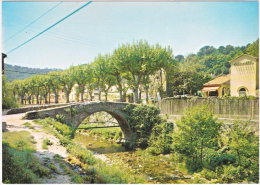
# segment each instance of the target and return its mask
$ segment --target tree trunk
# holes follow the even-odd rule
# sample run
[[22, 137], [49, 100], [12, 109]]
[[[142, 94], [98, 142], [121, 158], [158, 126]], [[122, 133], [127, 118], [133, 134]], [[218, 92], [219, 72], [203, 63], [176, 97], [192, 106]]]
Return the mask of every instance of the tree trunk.
[[138, 103], [138, 88], [134, 88], [133, 90], [134, 94], [134, 103]]
[[99, 95], [98, 93], [99, 99], [100, 102], [101, 100], [101, 91], [99, 89]]
[[55, 103], [58, 103], [58, 93], [57, 92], [53, 94], [55, 94]]
[[48, 104], [47, 94], [45, 95], [44, 96], [44, 103], [47, 104]]
[[29, 96], [28, 99], [28, 103], [31, 104], [31, 96]]
[[126, 102], [126, 92], [123, 92], [122, 102]]
[[81, 102], [84, 102], [84, 91], [80, 93], [81, 97]]
[[121, 89], [119, 91], [120, 98], [120, 102], [124, 102], [123, 97], [123, 93]]
[[36, 95], [36, 104], [39, 104], [39, 95]]
[[108, 96], [108, 92], [105, 92], [105, 101], [107, 101]]
[[148, 87], [145, 88], [146, 98], [146, 102], [148, 105], [149, 101], [148, 103], [149, 100], [148, 95], [149, 97], [148, 91]]
[[91, 102], [92, 100], [92, 92], [89, 92], [90, 100]]
[[48, 99], [50, 105], [51, 102], [51, 94], [49, 90], [48, 95]]
[[66, 103], [69, 103], [69, 93], [65, 93], [66, 95]]
[[139, 89], [139, 98], [138, 103], [141, 103], [142, 97], [141, 98], [142, 94], [140, 87]]

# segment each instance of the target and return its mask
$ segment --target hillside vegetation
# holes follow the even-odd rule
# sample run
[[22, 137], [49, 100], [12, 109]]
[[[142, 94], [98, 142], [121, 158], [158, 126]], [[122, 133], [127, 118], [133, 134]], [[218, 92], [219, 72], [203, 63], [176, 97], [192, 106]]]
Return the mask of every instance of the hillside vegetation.
[[10, 81], [18, 80], [22, 80], [29, 77], [30, 76], [34, 74], [45, 74], [52, 71], [57, 71], [62, 69], [54, 69], [44, 68], [46, 69], [34, 68], [24, 67], [15, 65], [5, 64], [5, 72], [7, 81], [12, 82]]

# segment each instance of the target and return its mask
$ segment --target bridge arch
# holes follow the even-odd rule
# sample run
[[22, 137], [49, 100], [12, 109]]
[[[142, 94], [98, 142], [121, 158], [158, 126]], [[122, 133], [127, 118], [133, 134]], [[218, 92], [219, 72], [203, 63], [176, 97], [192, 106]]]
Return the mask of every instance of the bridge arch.
[[95, 113], [104, 111], [105, 112], [106, 112], [112, 116], [117, 120], [126, 140], [130, 141], [131, 140], [133, 139], [133, 133], [129, 124], [127, 120], [128, 116], [124, 109], [130, 103], [104, 102], [92, 102], [88, 103], [84, 103], [76, 104], [60, 107], [53, 108], [42, 110], [27, 112], [25, 116], [25, 118], [30, 119], [35, 119], [39, 118], [42, 119], [47, 117], [51, 117], [55, 118], [57, 116], [56, 115], [60, 114], [64, 115], [67, 123], [76, 128], [77, 127], [82, 123], [85, 118]]
[[106, 103], [92, 104], [92, 106], [86, 105], [82, 105], [76, 106], [71, 109], [76, 108], [75, 115], [72, 116], [72, 122], [74, 127], [78, 127], [86, 118], [96, 113], [101, 112], [105, 112], [109, 114], [114, 118], [116, 119], [123, 133], [126, 140], [131, 140], [132, 138], [132, 134], [131, 129], [127, 121], [127, 116], [123, 109], [126, 105], [127, 104], [123, 104], [123, 106], [118, 104], [111, 104], [107, 102]]

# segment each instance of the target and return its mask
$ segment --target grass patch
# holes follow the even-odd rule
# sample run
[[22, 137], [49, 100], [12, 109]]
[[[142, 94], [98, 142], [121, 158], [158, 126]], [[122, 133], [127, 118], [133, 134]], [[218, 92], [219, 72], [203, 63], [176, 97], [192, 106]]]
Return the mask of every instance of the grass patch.
[[22, 124], [30, 129], [35, 129], [31, 124], [30, 122], [24, 122], [26, 123]]
[[2, 160], [3, 168], [3, 183], [16, 183], [23, 184], [32, 183], [40, 183], [38, 178], [45, 176], [50, 176], [51, 172], [48, 168], [42, 166], [37, 157], [34, 156], [33, 153], [35, 150], [34, 142], [29, 132], [23, 131], [19, 132], [7, 132], [3, 133], [3, 162]]
[[19, 150], [35, 151], [35, 146], [34, 144], [35, 142], [33, 138], [30, 134], [29, 132], [25, 131], [21, 131], [19, 132], [4, 132], [3, 135], [3, 141], [4, 143], [8, 143], [8, 145], [12, 148]]
[[43, 150], [44, 149], [48, 149], [48, 145], [49, 146], [53, 144], [49, 139], [44, 139], [42, 145]]
[[73, 145], [69, 145], [67, 148], [68, 152], [77, 158], [83, 163], [90, 165], [92, 165], [96, 163], [96, 160], [93, 155], [92, 152], [86, 149], [81, 147], [80, 145], [74, 144]]

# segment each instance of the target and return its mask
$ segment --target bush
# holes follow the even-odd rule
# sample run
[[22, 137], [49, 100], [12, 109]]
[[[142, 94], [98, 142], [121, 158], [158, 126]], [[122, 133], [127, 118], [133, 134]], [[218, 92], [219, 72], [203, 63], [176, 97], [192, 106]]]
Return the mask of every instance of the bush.
[[16, 99], [12, 93], [9, 83], [6, 82], [6, 78], [3, 74], [2, 79], [2, 108], [5, 109], [16, 108], [18, 107], [18, 103], [17, 103]]
[[184, 116], [177, 123], [177, 130], [174, 134], [174, 139], [173, 146], [174, 150], [186, 156], [186, 164], [188, 169], [192, 171], [196, 171], [202, 169], [205, 163], [207, 151], [210, 150], [218, 150], [218, 139], [220, 132], [220, 128], [221, 124], [214, 118], [212, 113], [211, 113], [206, 105], [202, 107], [195, 107], [185, 112]]
[[229, 152], [236, 156], [236, 162], [234, 165], [239, 167], [240, 173], [239, 179], [247, 179], [248, 181], [259, 182], [259, 138], [252, 132], [248, 122], [236, 121], [238, 122], [234, 122], [231, 128], [228, 133], [228, 142], [227, 144], [230, 149], [230, 151]]
[[219, 177], [220, 180], [225, 183], [232, 183], [241, 181], [240, 178], [241, 180], [242, 171], [241, 167], [236, 167], [232, 165], [225, 165], [220, 167], [219, 167], [217, 171], [217, 173]]
[[147, 149], [149, 153], [154, 154], [152, 155], [165, 154], [170, 153], [172, 150], [172, 137], [173, 127], [173, 123], [169, 122], [164, 122], [160, 124], [155, 126], [152, 131], [151, 137], [149, 139], [149, 148]]
[[57, 114], [55, 117], [55, 120], [64, 124], [66, 123], [66, 120], [65, 116], [61, 114]]
[[130, 104], [129, 106], [128, 104], [124, 110], [129, 115], [128, 120], [128, 122], [133, 133], [135, 134], [134, 139], [131, 144], [129, 142], [130, 147], [134, 147], [138, 146], [144, 148], [148, 147], [148, 139], [154, 126], [159, 124], [162, 123], [162, 119], [159, 114], [160, 113], [159, 109], [154, 106], [142, 105], [134, 105]]

